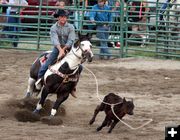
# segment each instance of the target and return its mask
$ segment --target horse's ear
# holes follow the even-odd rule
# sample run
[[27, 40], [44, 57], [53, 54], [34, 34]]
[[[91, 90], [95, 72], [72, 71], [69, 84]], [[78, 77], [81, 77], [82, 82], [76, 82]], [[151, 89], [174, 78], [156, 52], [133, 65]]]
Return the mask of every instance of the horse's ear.
[[92, 35], [91, 33], [87, 33], [87, 35], [86, 35], [89, 41], [90, 39], [91, 41]]
[[80, 39], [81, 38], [81, 34], [78, 30], [78, 38]]
[[74, 44], [74, 48], [76, 48], [80, 45], [80, 41], [78, 39]]
[[80, 41], [84, 39], [86, 39], [90, 40], [92, 37], [91, 33], [85, 33], [81, 32], [83, 33], [78, 32], [78, 37]]

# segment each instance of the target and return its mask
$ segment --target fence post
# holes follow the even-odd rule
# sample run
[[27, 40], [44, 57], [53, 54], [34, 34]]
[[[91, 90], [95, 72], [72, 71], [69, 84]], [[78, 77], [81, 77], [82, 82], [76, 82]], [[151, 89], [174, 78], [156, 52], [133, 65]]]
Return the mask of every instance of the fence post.
[[124, 28], [125, 30], [124, 25], [124, 4], [123, 0], [120, 0], [121, 5], [120, 6], [120, 42], [121, 46], [119, 50], [120, 51], [119, 54], [120, 52], [120, 57], [123, 58], [124, 56]]
[[42, 0], [40, 0], [39, 10], [38, 17], [38, 25], [37, 38], [37, 50], [39, 50], [40, 46], [40, 28], [41, 20], [40, 16], [41, 18], [42, 5]]

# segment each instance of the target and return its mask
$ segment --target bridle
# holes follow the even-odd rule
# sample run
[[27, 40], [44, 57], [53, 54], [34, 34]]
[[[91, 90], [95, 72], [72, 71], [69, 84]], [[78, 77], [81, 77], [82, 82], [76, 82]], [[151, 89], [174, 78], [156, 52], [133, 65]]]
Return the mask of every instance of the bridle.
[[[73, 54], [79, 59], [83, 59], [82, 60], [86, 59], [86, 54], [89, 52], [87, 50], [83, 50], [82, 46], [79, 40], [78, 44], [78, 48], [75, 50], [78, 51], [80, 49], [82, 51], [82, 55], [80, 56], [79, 56], [75, 53], [73, 49], [72, 50]], [[92, 48], [92, 45], [89, 47]]]

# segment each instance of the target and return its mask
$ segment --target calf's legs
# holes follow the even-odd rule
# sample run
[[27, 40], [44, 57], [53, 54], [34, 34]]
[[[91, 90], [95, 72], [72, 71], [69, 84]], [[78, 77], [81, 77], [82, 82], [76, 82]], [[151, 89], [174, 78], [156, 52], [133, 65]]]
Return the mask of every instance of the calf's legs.
[[119, 120], [115, 120], [111, 123], [110, 130], [109, 128], [108, 133], [111, 133], [116, 124], [120, 121]]
[[100, 131], [103, 127], [107, 126], [110, 119], [109, 120], [108, 116], [106, 116], [101, 126], [100, 126], [95, 130]]
[[103, 111], [104, 109], [104, 104], [102, 102], [101, 104], [97, 106], [94, 112], [94, 114], [92, 118], [89, 123], [91, 126], [94, 122], [96, 117], [99, 112], [99, 111]]

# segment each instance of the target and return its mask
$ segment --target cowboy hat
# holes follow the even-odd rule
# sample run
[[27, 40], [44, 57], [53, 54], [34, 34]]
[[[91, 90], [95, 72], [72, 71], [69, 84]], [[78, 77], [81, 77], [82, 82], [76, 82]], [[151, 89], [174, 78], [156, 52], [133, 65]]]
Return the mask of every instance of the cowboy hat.
[[60, 16], [64, 16], [68, 17], [68, 12], [65, 10], [60, 9], [54, 14], [54, 18], [58, 18]]

